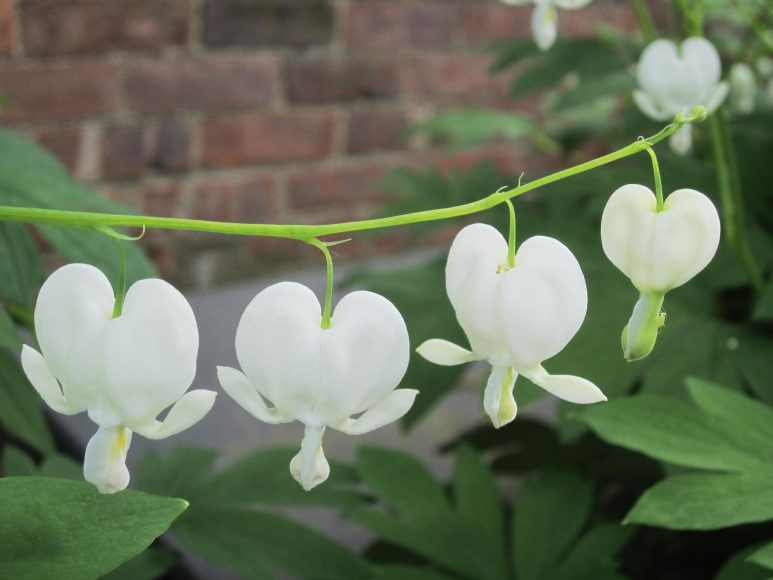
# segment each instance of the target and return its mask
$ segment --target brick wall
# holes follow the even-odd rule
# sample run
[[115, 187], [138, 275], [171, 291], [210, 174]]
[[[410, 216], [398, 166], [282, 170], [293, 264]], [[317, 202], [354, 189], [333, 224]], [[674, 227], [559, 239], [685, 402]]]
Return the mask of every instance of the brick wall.
[[[406, 126], [445, 108], [465, 104], [530, 107], [530, 103], [507, 104], [505, 77], [491, 78], [486, 71], [490, 57], [481, 49], [496, 39], [528, 35], [531, 6], [514, 8], [489, 0], [0, 0], [0, 92], [12, 103], [4, 115], [5, 124], [25, 132], [59, 156], [77, 178], [146, 212], [160, 215], [255, 222], [320, 222], [367, 217], [383, 197], [378, 184], [386, 169], [407, 165], [465, 166], [488, 155], [520, 171], [532, 156], [528, 150], [496, 148], [449, 157], [403, 137]], [[202, 285], [249, 274], [270, 264], [309, 255], [299, 244], [285, 241], [151, 232], [144, 241], [165, 274], [175, 280]], [[598, 19], [626, 24], [632, 20], [627, 5], [598, 0], [583, 12], [562, 13], [562, 35], [591, 33]], [[380, 250], [401, 240], [399, 232], [338, 247], [341, 254]]]

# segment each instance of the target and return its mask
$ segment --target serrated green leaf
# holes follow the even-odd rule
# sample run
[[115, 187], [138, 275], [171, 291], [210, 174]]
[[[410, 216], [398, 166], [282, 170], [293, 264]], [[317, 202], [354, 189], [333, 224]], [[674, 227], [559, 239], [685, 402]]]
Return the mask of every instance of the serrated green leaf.
[[91, 484], [51, 478], [27, 477], [7, 477], [0, 480], [0, 503], [4, 506], [0, 513], [0, 559], [3, 563], [3, 574], [10, 578], [33, 579], [50, 577], [53, 572], [58, 580], [95, 578], [110, 571], [141, 552], [173, 522], [186, 509], [187, 503], [178, 499], [157, 497], [134, 491], [125, 491], [111, 495], [101, 495]]
[[688, 378], [686, 382], [689, 395], [695, 404], [707, 414], [715, 428], [720, 428], [730, 442], [756, 455], [760, 461], [773, 464], [773, 408], [763, 403], [754, 400], [749, 397], [722, 386], [696, 378]]
[[535, 580], [553, 578], [560, 559], [587, 522], [592, 503], [593, 487], [591, 483], [575, 473], [568, 471], [548, 471], [539, 478], [528, 480], [523, 487], [517, 503], [513, 529], [515, 569], [520, 580]]
[[199, 555], [253, 578], [271, 578], [270, 566], [277, 565], [290, 572], [304, 577], [325, 578], [367, 578], [372, 576], [367, 563], [358, 556], [319, 533], [278, 515], [254, 511], [220, 509], [203, 507], [187, 514], [175, 525], [174, 532], [187, 547]]
[[756, 457], [729, 445], [719, 432], [713, 429], [710, 420], [689, 404], [672, 397], [645, 394], [589, 407], [579, 412], [577, 416], [586, 423], [604, 440], [645, 454], [656, 459], [687, 467], [739, 471], [748, 466], [757, 464]]
[[361, 447], [358, 453], [357, 469], [364, 482], [381, 498], [394, 506], [401, 512], [408, 516], [415, 517], [446, 512], [448, 507], [444, 492], [433, 477], [421, 463], [412, 457], [401, 452], [371, 447]]
[[770, 476], [761, 474], [692, 474], [674, 476], [656, 484], [642, 495], [626, 518], [626, 522], [683, 530], [710, 530], [773, 519], [773, 489], [770, 484]]
[[4, 350], [0, 350], [0, 423], [11, 434], [43, 453], [54, 452], [54, 442], [45, 422], [40, 400], [37, 394], [29, 383], [17, 360]]

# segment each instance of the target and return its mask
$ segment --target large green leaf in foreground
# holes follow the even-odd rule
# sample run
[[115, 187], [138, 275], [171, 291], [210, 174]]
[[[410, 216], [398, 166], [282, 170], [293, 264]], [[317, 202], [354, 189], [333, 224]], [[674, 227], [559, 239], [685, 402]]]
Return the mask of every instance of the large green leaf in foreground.
[[180, 499], [158, 497], [135, 491], [125, 491], [112, 495], [102, 495], [89, 483], [41, 477], [7, 477], [0, 479], [0, 557], [3, 577], [19, 580], [55, 577], [59, 580], [81, 580], [99, 577], [146, 549], [187, 507], [187, 502]]

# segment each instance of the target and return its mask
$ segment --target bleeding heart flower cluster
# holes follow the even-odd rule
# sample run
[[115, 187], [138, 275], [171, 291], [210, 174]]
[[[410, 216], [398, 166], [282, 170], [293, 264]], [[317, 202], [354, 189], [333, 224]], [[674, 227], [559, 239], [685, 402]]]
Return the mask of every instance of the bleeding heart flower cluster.
[[[126, 457], [133, 432], [155, 440], [174, 435], [201, 420], [214, 403], [215, 392], [189, 389], [196, 371], [198, 328], [190, 306], [178, 291], [162, 280], [142, 280], [130, 287], [119, 309], [109, 280], [92, 265], [72, 264], [55, 271], [42, 286], [33, 316], [40, 351], [24, 346], [21, 365], [33, 386], [52, 410], [68, 415], [86, 411], [98, 430], [87, 445], [83, 476], [105, 494], [122, 490], [130, 483]], [[290, 462], [290, 472], [306, 491], [326, 480], [331, 470], [321, 446], [327, 427], [352, 435], [363, 434], [398, 420], [410, 409], [419, 391], [399, 387], [409, 363], [409, 335], [403, 318], [392, 303], [374, 292], [353, 292], [341, 298], [331, 317], [329, 301], [323, 310], [311, 289], [297, 283], [283, 282], [264, 289], [248, 305], [236, 330], [235, 347], [240, 369], [218, 367], [220, 386], [251, 415], [269, 424], [299, 421], [306, 427], [300, 451]], [[513, 421], [518, 410], [513, 391], [519, 374], [566, 402], [585, 404], [607, 400], [599, 387], [582, 377], [549, 373], [542, 365], [568, 345], [585, 320], [588, 299], [584, 275], [572, 251], [556, 239], [538, 235], [523, 242], [515, 253], [514, 226], [509, 244], [491, 225], [474, 224], [461, 229], [450, 249], [446, 269], [446, 290], [458, 320], [469, 341], [470, 349], [439, 339], [430, 339], [418, 347], [419, 354], [435, 364], [455, 365], [484, 359], [492, 366], [482, 403], [495, 428]], [[631, 279], [640, 296], [621, 338], [626, 360], [643, 359], [652, 349], [663, 320], [661, 308], [666, 292], [687, 282], [709, 263], [717, 248], [721, 228], [715, 207], [705, 195], [687, 188], [674, 192], [660, 205], [652, 191], [641, 185], [625, 185], [612, 194], [601, 220], [602, 247], [613, 264]], [[170, 407], [163, 422], [156, 418]]]

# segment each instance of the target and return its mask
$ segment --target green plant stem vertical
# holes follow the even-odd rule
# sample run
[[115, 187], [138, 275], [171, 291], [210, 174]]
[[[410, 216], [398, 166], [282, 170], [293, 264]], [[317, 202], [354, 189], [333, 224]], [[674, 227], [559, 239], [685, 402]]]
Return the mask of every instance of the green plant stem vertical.
[[116, 238], [115, 240], [119, 255], [119, 280], [116, 289], [116, 296], [112, 318], [118, 318], [122, 313], [122, 308], [125, 298], [127, 281], [125, 248], [124, 249], [122, 240]]
[[723, 113], [721, 109], [709, 117], [709, 124], [717, 175], [726, 238], [737, 256], [755, 289], [760, 292], [764, 286], [760, 269], [755, 260], [750, 248], [746, 234], [746, 229], [743, 198], [740, 176], [734, 149]]
[[655, 185], [657, 204], [655, 209], [659, 212], [664, 210], [664, 201], [662, 181], [659, 165], [655, 152], [649, 146], [646, 150], [650, 157], [652, 162], [653, 174]]
[[509, 215], [509, 224], [508, 247], [508, 265], [511, 269], [515, 264], [516, 242], [516, 218], [514, 206], [511, 200], [507, 199], [506, 203], [508, 207]]
[[655, 40], [658, 36], [650, 10], [646, 3], [646, 0], [633, 0], [633, 6], [637, 21], [644, 37], [645, 42], [649, 43]]
[[325, 257], [327, 274], [324, 304], [322, 314], [321, 327], [327, 330], [330, 326], [331, 320], [332, 298], [334, 279], [333, 263], [331, 254], [326, 244], [317, 239], [313, 239], [309, 243], [321, 250]]

